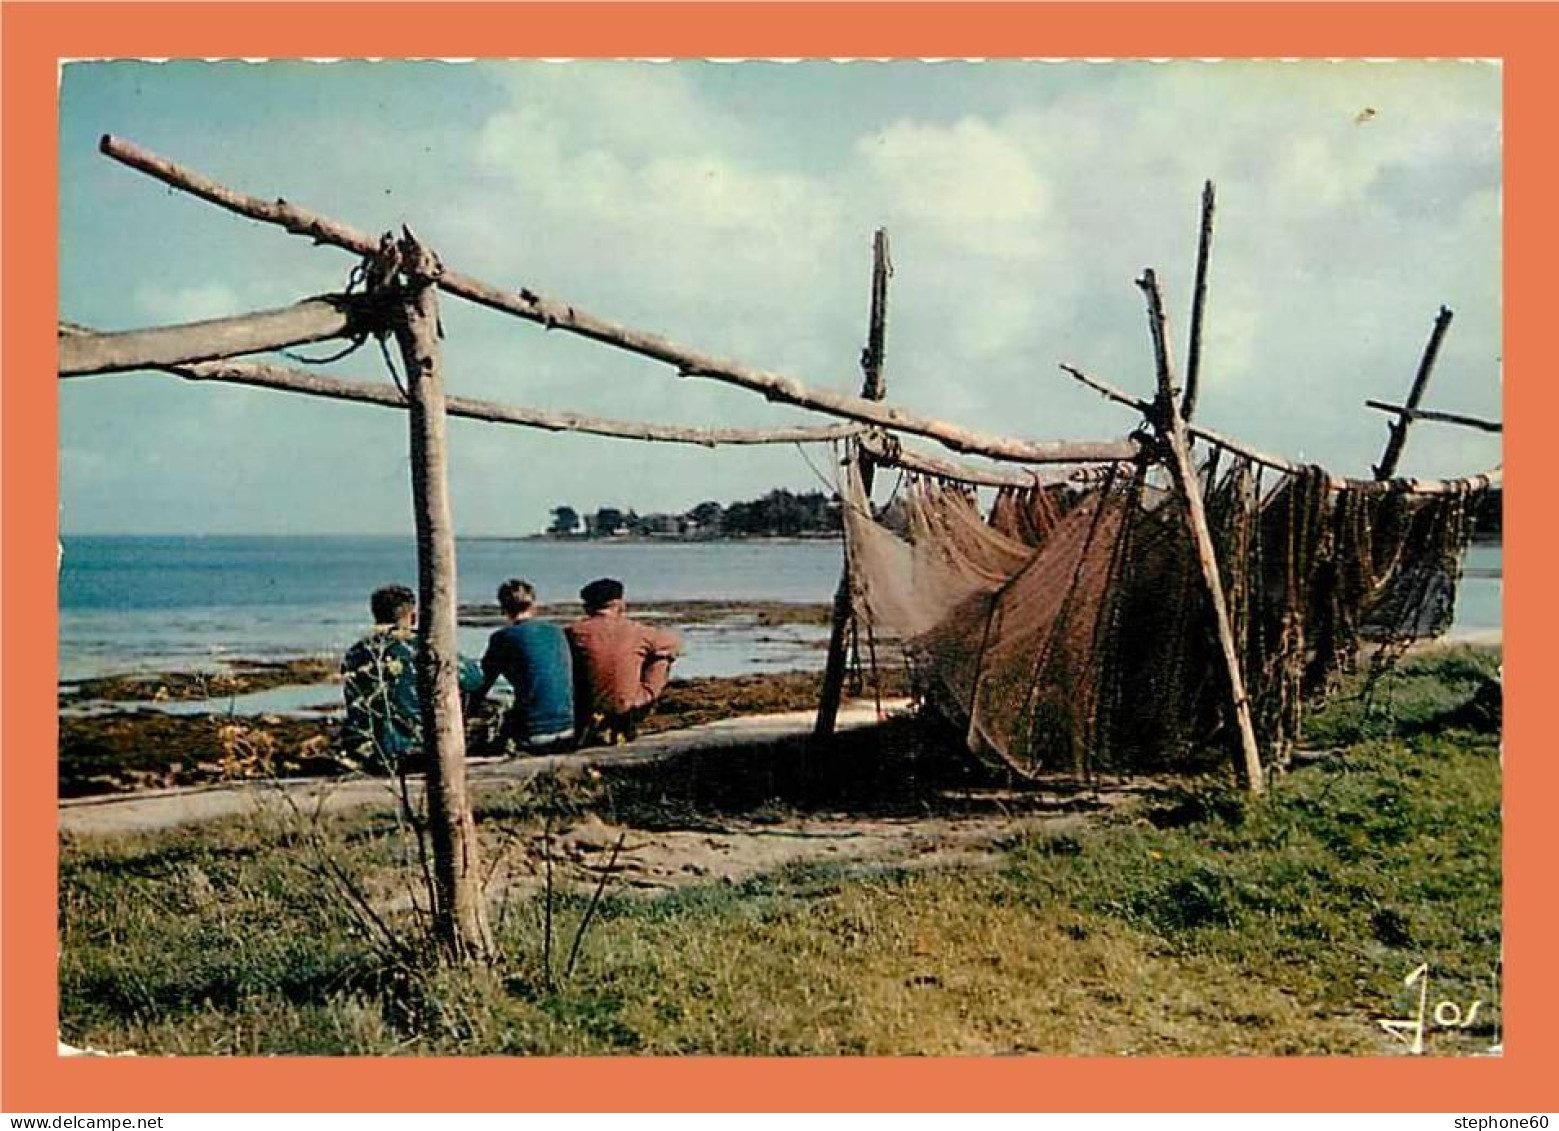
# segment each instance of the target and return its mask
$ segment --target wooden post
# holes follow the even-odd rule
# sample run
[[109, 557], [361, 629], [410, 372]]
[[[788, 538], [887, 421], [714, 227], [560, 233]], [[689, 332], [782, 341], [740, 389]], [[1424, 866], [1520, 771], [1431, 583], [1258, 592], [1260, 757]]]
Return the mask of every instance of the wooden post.
[[1208, 526], [1198, 477], [1191, 460], [1185, 423], [1178, 406], [1178, 391], [1174, 387], [1167, 326], [1161, 295], [1153, 270], [1147, 269], [1138, 284], [1146, 294], [1158, 379], [1158, 396], [1154, 408], [1154, 423], [1169, 452], [1169, 467], [1184, 504], [1226, 670], [1237, 731], [1238, 747], [1233, 757], [1236, 775], [1251, 793], [1260, 794], [1264, 789], [1264, 779], [1240, 663], [1213, 543]]
[[463, 716], [458, 683], [459, 660], [456, 643], [456, 560], [448, 489], [445, 401], [440, 347], [438, 342], [437, 259], [407, 230], [400, 244], [400, 265], [409, 286], [393, 325], [406, 371], [409, 398], [411, 461], [419, 578], [419, 657], [418, 682], [426, 768], [426, 792], [436, 891], [435, 928], [449, 960], [490, 959], [493, 946], [480, 879], [479, 845], [466, 787]]
[[[813, 737], [817, 740], [825, 740], [833, 735], [841, 702], [846, 664], [847, 637], [853, 614], [850, 566], [846, 560], [835, 595], [830, 638]], [[885, 394], [885, 379], [883, 371], [888, 277], [891, 271], [886, 230], [878, 228], [874, 237], [874, 257], [867, 343], [860, 356], [864, 377], [862, 399], [881, 402]], [[858, 459], [865, 496], [869, 500], [873, 485], [875, 462], [857, 443], [852, 446], [854, 457]]]
[[1186, 384], [1181, 405], [1181, 415], [1187, 422], [1192, 418], [1198, 394], [1203, 322], [1204, 318], [1208, 268], [1212, 238], [1215, 206], [1215, 189], [1211, 180], [1204, 183], [1199, 244], [1188, 346]]
[[1404, 407], [1410, 411], [1399, 414], [1390, 427], [1387, 444], [1380, 462], [1374, 469], [1375, 478], [1382, 481], [1392, 479], [1406, 442], [1408, 429], [1413, 419], [1411, 411], [1417, 409], [1428, 384], [1444, 336], [1454, 313], [1442, 304], [1438, 313], [1407, 400]]

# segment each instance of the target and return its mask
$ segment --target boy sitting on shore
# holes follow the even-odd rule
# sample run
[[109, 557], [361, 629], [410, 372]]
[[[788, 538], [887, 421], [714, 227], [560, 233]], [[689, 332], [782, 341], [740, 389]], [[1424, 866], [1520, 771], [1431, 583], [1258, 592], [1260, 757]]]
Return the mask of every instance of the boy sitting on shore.
[[585, 586], [580, 593], [586, 616], [565, 628], [573, 652], [576, 705], [580, 745], [618, 744], [636, 739], [638, 727], [669, 682], [671, 666], [681, 649], [681, 637], [669, 630], [653, 628], [627, 617], [622, 582], [603, 577]]
[[[406, 767], [407, 760], [421, 753], [422, 735], [417, 674], [416, 601], [411, 589], [401, 585], [386, 585], [374, 591], [369, 600], [375, 628], [347, 651], [341, 665], [346, 714], [340, 741], [345, 757], [361, 766], [392, 772]], [[481, 673], [471, 661], [462, 657], [458, 668], [461, 692], [469, 691], [481, 680]]]
[[571, 658], [568, 642], [559, 626], [535, 619], [536, 597], [534, 587], [524, 579], [510, 578], [496, 591], [499, 607], [510, 623], [492, 634], [481, 664], [483, 678], [468, 698], [468, 716], [476, 712], [499, 676], [505, 678], [514, 691], [514, 701], [504, 720], [501, 738], [506, 747], [535, 751], [569, 745], [574, 736], [574, 711]]

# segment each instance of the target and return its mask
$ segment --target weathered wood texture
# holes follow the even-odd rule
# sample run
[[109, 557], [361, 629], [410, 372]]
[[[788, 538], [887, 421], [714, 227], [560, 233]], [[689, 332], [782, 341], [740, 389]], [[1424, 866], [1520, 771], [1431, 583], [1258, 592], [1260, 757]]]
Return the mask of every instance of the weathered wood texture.
[[976, 486], [1005, 487], [1024, 489], [1035, 487], [1042, 482], [1036, 473], [1004, 472], [932, 456], [920, 451], [906, 448], [889, 434], [871, 430], [859, 437], [860, 447], [875, 463]]
[[1198, 393], [1208, 274], [1215, 207], [1215, 189], [1211, 180], [1204, 183], [1199, 242], [1188, 345], [1186, 383], [1181, 405], [1181, 415], [1188, 423], [1194, 412]]
[[[853, 619], [852, 573], [848, 541], [845, 546], [846, 558], [836, 590], [832, 615], [830, 636], [814, 729], [814, 739], [823, 740], [833, 736], [843, 692], [849, 630]], [[861, 354], [863, 374], [862, 398], [873, 402], [882, 400], [885, 394], [884, 368], [887, 300], [887, 282], [890, 272], [886, 230], [880, 229], [874, 234], [872, 276], [867, 343]], [[874, 481], [874, 460], [860, 445], [855, 445], [854, 454], [861, 462], [860, 472], [865, 496], [869, 501]]]
[[[1465, 490], [1479, 490], [1502, 485], [1502, 469], [1494, 468], [1476, 475], [1447, 479], [1396, 478], [1386, 481], [1357, 479], [1328, 475], [1328, 485], [1335, 490], [1347, 489], [1369, 492], [1397, 492], [1428, 495], [1454, 493]], [[1300, 473], [1308, 470], [1306, 465], [1266, 452], [1202, 426], [1187, 424], [1187, 432], [1232, 453], [1244, 456], [1256, 463], [1287, 473]], [[1154, 411], [1152, 403], [1124, 392], [1099, 378], [1070, 365], [1063, 364], [1059, 367], [1075, 379], [1110, 400], [1151, 416]]]
[[1463, 414], [1409, 407], [1388, 402], [1369, 399], [1363, 403], [1368, 407], [1400, 416], [1413, 421], [1421, 420], [1467, 427], [1489, 433], [1502, 433], [1502, 422], [1488, 420]]
[[887, 233], [885, 229], [879, 229], [874, 233], [873, 248], [873, 269], [870, 300], [868, 336], [861, 360], [864, 380], [862, 398], [879, 402], [885, 398], [885, 342], [887, 315], [888, 281], [892, 272]]
[[406, 372], [409, 398], [412, 485], [418, 557], [420, 637], [418, 680], [427, 780], [428, 825], [433, 852], [436, 893], [435, 926], [448, 956], [454, 960], [491, 958], [494, 949], [482, 887], [479, 843], [467, 791], [463, 715], [458, 682], [456, 558], [448, 489], [446, 425], [441, 354], [439, 346], [435, 259], [409, 236], [402, 249], [412, 287], [401, 305], [394, 329]]
[[1169, 468], [1183, 501], [1206, 592], [1213, 626], [1223, 656], [1235, 726], [1234, 772], [1251, 793], [1261, 794], [1266, 788], [1245, 685], [1214, 545], [1206, 519], [1199, 478], [1190, 455], [1187, 431], [1178, 406], [1178, 391], [1174, 388], [1172, 362], [1162, 298], [1153, 270], [1148, 269], [1138, 283], [1146, 295], [1159, 387], [1154, 422], [1170, 453]]
[[[1453, 318], [1453, 312], [1443, 305], [1439, 310], [1404, 407], [1409, 410], [1417, 410], [1427, 388], [1445, 334]], [[1374, 471], [1376, 480], [1390, 480], [1394, 475], [1405, 445], [1412, 417], [1402, 413], [1390, 426], [1386, 447]]]
[[[574, 432], [619, 439], [686, 444], [711, 448], [719, 446], [830, 442], [856, 436], [864, 430], [861, 426], [847, 425], [765, 429], [699, 428], [607, 419], [566, 412], [553, 413], [478, 399], [446, 396], [446, 415], [488, 422], [508, 424], [554, 432]], [[276, 390], [405, 410], [407, 403], [398, 390], [388, 384], [344, 379], [265, 363], [216, 361], [176, 365], [158, 365], [156, 369], [191, 381], [223, 383]]]
[[137, 330], [61, 336], [58, 342], [60, 376], [74, 376], [151, 368], [256, 353], [369, 332], [372, 320], [369, 304], [357, 296], [333, 295], [308, 299], [286, 308], [177, 325]]
[[[559, 329], [675, 366], [682, 375], [707, 378], [749, 389], [768, 399], [896, 431], [922, 435], [955, 450], [1008, 462], [1029, 463], [1105, 462], [1131, 458], [1135, 449], [1128, 441], [1033, 441], [981, 432], [858, 397], [809, 386], [796, 379], [695, 350], [653, 333], [614, 323], [529, 289], [504, 290], [446, 267], [436, 284], [447, 293], [555, 329]], [[240, 193], [129, 142], [104, 135], [99, 148], [106, 155], [172, 186], [236, 213], [367, 257], [376, 253], [379, 241], [356, 229], [283, 200], [268, 201]]]

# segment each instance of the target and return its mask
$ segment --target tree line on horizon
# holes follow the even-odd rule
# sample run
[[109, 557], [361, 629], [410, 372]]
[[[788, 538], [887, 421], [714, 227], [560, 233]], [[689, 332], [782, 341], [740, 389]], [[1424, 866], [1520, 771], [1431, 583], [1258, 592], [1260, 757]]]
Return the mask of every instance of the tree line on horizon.
[[818, 491], [797, 493], [779, 487], [756, 499], [723, 505], [710, 499], [679, 513], [658, 512], [640, 515], [635, 510], [606, 506], [585, 514], [564, 503], [551, 509], [547, 535], [564, 538], [599, 538], [628, 536], [693, 538], [831, 535], [842, 533], [841, 503], [837, 496]]

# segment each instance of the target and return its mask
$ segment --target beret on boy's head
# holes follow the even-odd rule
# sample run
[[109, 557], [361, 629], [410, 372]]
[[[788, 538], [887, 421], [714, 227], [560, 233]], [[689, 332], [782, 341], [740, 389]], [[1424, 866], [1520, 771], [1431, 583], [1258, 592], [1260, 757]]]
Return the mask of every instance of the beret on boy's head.
[[586, 609], [591, 611], [602, 608], [610, 602], [622, 598], [624, 594], [624, 586], [620, 581], [610, 578], [600, 578], [586, 585], [580, 592], [580, 597]]

